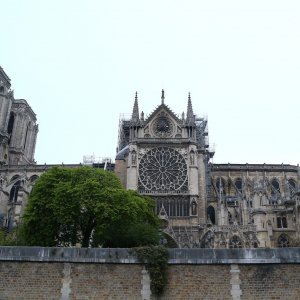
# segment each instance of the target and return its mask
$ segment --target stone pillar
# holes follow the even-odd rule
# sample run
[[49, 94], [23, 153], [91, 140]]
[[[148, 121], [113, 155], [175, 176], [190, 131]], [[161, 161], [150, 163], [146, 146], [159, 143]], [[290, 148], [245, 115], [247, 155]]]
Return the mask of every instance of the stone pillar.
[[71, 277], [71, 264], [69, 263], [64, 263], [63, 274], [61, 292], [61, 296], [60, 300], [69, 300], [69, 296], [71, 291], [70, 285], [72, 280]]
[[205, 160], [203, 153], [198, 153], [197, 157], [198, 175], [198, 190], [199, 198], [198, 207], [198, 211], [199, 223], [203, 223], [206, 222], [206, 208], [207, 210], [206, 203], [207, 202], [206, 195], [206, 189], [205, 164], [204, 160]]
[[33, 137], [31, 142], [31, 146], [29, 156], [29, 158], [31, 162], [34, 161], [34, 156], [35, 152], [36, 142], [38, 131], [38, 125], [34, 125], [33, 133]]
[[242, 292], [240, 288], [241, 281], [239, 278], [239, 274], [240, 272], [239, 268], [237, 264], [233, 264], [232, 263], [230, 272], [231, 274], [231, 278], [230, 282], [231, 286], [231, 291], [232, 299], [235, 300], [240, 300], [241, 298]]
[[151, 295], [150, 284], [151, 282], [150, 277], [148, 272], [144, 267], [142, 271], [142, 278], [141, 282], [142, 286], [141, 294], [142, 296], [142, 300], [150, 300]]

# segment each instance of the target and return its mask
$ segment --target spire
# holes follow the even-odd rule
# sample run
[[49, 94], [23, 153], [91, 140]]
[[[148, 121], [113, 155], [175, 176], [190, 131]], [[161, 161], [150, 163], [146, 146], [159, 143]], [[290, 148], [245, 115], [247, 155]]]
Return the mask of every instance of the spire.
[[195, 121], [194, 119], [194, 115], [192, 105], [190, 93], [189, 91], [188, 98], [187, 112], [187, 116], [186, 118], [188, 123], [194, 122]]
[[164, 91], [162, 88], [161, 100], [161, 104], [164, 104], [164, 98], [165, 100]]
[[132, 114], [132, 121], [136, 122], [139, 121], [139, 114], [138, 99], [138, 95], [136, 91], [135, 98]]

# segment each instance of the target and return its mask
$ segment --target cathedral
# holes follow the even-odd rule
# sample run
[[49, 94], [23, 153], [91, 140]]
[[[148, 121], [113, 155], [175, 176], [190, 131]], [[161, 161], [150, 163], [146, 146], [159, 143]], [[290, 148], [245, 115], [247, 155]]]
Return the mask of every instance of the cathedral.
[[[191, 97], [187, 96], [187, 111], [180, 116], [176, 115], [165, 102], [164, 90], [162, 91], [160, 103], [149, 116], [145, 117], [144, 112], [139, 113], [138, 95], [135, 96], [131, 118], [120, 120], [118, 145], [115, 163], [104, 163], [90, 164], [95, 167], [113, 170], [120, 179], [125, 188], [135, 190], [141, 194], [152, 198], [156, 204], [156, 212], [162, 221], [165, 239], [169, 246], [184, 248], [242, 248], [265, 247], [291, 247], [300, 245], [300, 166], [280, 164], [212, 164], [213, 151], [209, 148], [208, 137], [207, 120], [194, 114]], [[11, 230], [22, 221], [22, 215], [35, 180], [44, 172], [54, 165], [36, 165], [34, 154], [38, 128], [36, 116], [26, 100], [14, 98], [9, 77], [0, 66], [0, 229]], [[80, 163], [64, 167], [79, 167]]]
[[165, 103], [164, 91], [162, 91], [161, 102], [147, 118], [143, 112], [139, 113], [138, 97], [136, 93], [131, 119], [120, 121], [119, 139], [115, 164], [115, 171], [126, 188], [138, 191], [142, 195], [149, 196], [155, 200], [156, 206], [156, 212], [163, 221], [165, 233], [176, 247], [201, 248], [285, 247], [299, 245], [300, 221], [300, 170], [299, 166], [280, 164], [212, 164], [211, 159], [215, 153], [209, 149], [208, 138], [207, 120], [198, 117], [194, 114], [190, 95], [188, 95], [186, 113], [179, 117]]

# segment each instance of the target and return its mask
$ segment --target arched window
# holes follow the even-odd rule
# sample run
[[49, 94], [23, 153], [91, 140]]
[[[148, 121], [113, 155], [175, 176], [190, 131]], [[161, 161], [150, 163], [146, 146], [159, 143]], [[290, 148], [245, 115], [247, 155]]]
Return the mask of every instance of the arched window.
[[288, 181], [288, 185], [290, 192], [291, 196], [295, 193], [296, 189], [296, 183], [293, 179], [289, 179]]
[[243, 186], [242, 181], [242, 179], [241, 178], [237, 178], [234, 183], [237, 190], [241, 193], [242, 193]]
[[295, 189], [296, 187], [296, 185], [295, 180], [291, 179], [288, 180], [289, 185]]
[[278, 200], [280, 196], [280, 186], [278, 181], [276, 180], [278, 179], [272, 179], [271, 184], [271, 196], [269, 200], [269, 203], [274, 205], [278, 204]]
[[228, 214], [228, 222], [229, 224], [233, 224], [233, 220], [232, 215], [229, 211]]
[[271, 193], [275, 194], [280, 193], [280, 189], [279, 182], [275, 179], [274, 178], [271, 182], [271, 189], [272, 187]]
[[287, 219], [285, 215], [279, 215], [281, 216], [277, 216], [277, 228], [287, 228]]
[[21, 181], [19, 180], [16, 182], [15, 182], [11, 189], [9, 199], [9, 201], [14, 203], [17, 202], [19, 189], [21, 184]]
[[26, 130], [24, 142], [23, 149], [25, 149], [28, 135], [29, 128], [29, 124], [28, 123]]
[[211, 206], [210, 205], [207, 209], [207, 218], [209, 218], [211, 220], [212, 224], [215, 224], [215, 209]]
[[15, 181], [21, 177], [19, 175], [15, 175], [11, 178], [10, 183], [11, 183]]
[[4, 93], [4, 86], [0, 86], [0, 93]]
[[289, 247], [289, 240], [287, 235], [283, 234], [279, 236], [277, 244], [278, 247]]
[[7, 131], [10, 136], [9, 139], [9, 144], [11, 140], [11, 135], [13, 130], [15, 118], [13, 113], [11, 113], [10, 116], [8, 124]]
[[240, 238], [237, 236], [235, 235], [230, 239], [229, 244], [229, 248], [242, 248], [242, 242]]
[[29, 180], [32, 184], [36, 179], [38, 179], [38, 176], [36, 175], [32, 175]]

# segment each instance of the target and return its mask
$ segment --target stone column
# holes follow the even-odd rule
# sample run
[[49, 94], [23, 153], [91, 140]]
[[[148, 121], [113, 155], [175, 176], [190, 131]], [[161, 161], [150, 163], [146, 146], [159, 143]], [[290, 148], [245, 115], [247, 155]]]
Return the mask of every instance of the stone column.
[[64, 263], [63, 274], [61, 292], [61, 296], [60, 300], [69, 300], [69, 296], [71, 291], [70, 285], [72, 281], [71, 276], [71, 264], [69, 263]]
[[142, 278], [141, 282], [142, 286], [141, 294], [142, 296], [142, 300], [150, 300], [151, 295], [150, 284], [151, 282], [150, 277], [148, 272], [144, 267], [142, 271]]
[[231, 286], [231, 291], [232, 299], [235, 300], [240, 300], [241, 298], [242, 292], [240, 288], [241, 280], [239, 279], [239, 275], [240, 271], [238, 266], [237, 264], [233, 264], [232, 263], [230, 272], [231, 274], [231, 278], [230, 282]]

